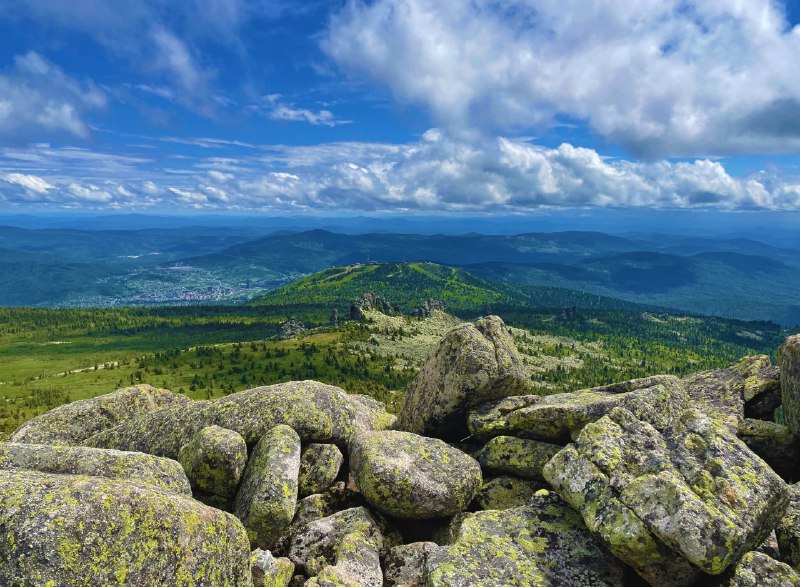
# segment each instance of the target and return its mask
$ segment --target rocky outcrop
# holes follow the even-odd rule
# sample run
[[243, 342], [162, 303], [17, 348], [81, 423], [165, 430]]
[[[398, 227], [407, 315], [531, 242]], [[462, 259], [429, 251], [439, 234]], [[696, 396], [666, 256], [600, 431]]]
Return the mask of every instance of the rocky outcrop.
[[385, 431], [381, 432], [367, 432], [357, 435], [350, 447], [350, 467], [359, 489], [368, 503], [377, 510], [397, 518], [424, 519], [451, 516], [462, 510], [469, 504], [481, 482], [481, 472], [479, 464], [469, 456], [437, 439], [423, 437], [408, 432]]
[[617, 408], [608, 415], [584, 428], [576, 442], [558, 453], [545, 467], [544, 476], [566, 500], [581, 513], [588, 527], [606, 542], [613, 553], [631, 566], [652, 585], [691, 585], [701, 571], [714, 575], [722, 573], [746, 553], [757, 548], [777, 525], [788, 503], [788, 492], [783, 481], [721, 422], [696, 411], [687, 411], [662, 432], [623, 409]]
[[240, 522], [231, 515], [204, 505], [186, 496], [159, 489], [151, 485], [96, 477], [51, 474], [18, 470], [0, 471], [0, 584], [30, 586], [157, 585], [181, 587], [226, 585], [233, 587], [251, 587], [250, 551], [246, 533]]
[[796, 434], [800, 434], [800, 334], [787, 338], [778, 351], [780, 370], [780, 380], [782, 401], [785, 424]]
[[469, 407], [493, 400], [522, 393], [531, 389], [530, 374], [521, 359], [506, 326], [501, 319], [495, 316], [479, 319], [475, 324], [461, 324], [446, 334], [436, 351], [426, 362], [418, 375], [407, 391], [399, 423], [401, 429], [421, 434], [448, 435], [454, 429], [458, 431], [463, 428], [463, 411]]
[[247, 463], [247, 447], [243, 438], [237, 432], [216, 426], [209, 426], [204, 428], [188, 443], [182, 446], [179, 453], [179, 461], [185, 470], [193, 489], [197, 492], [219, 498], [224, 504], [234, 497]]
[[375, 311], [388, 315], [399, 313], [398, 309], [393, 307], [384, 297], [367, 291], [361, 298], [351, 305], [349, 312], [349, 320], [359, 321], [364, 318], [364, 312]]
[[432, 316], [434, 311], [441, 311], [443, 312], [447, 311], [447, 305], [444, 301], [437, 299], [427, 299], [420, 307], [416, 308], [411, 312], [411, 316], [416, 318], [423, 319]]
[[470, 412], [468, 422], [470, 434], [478, 438], [488, 438], [501, 435], [509, 435], [558, 442], [567, 441], [578, 434], [584, 426], [599, 419], [618, 407], [626, 409], [659, 429], [666, 428], [689, 403], [681, 381], [672, 376], [655, 376], [575, 392], [543, 396], [534, 395], [518, 396], [483, 405]]
[[182, 406], [192, 401], [184, 396], [147, 385], [137, 385], [93, 398], [74, 402], [58, 407], [32, 419], [21, 426], [11, 435], [10, 440], [16, 442], [43, 444], [80, 444], [93, 435], [127, 421], [169, 406]]

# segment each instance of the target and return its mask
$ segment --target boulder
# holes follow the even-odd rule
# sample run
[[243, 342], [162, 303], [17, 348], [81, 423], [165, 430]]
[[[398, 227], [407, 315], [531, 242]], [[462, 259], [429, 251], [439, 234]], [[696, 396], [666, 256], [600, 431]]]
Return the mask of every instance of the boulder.
[[46, 473], [93, 476], [146, 483], [176, 493], [191, 495], [191, 490], [186, 476], [179, 463], [168, 459], [140, 453], [62, 445], [56, 446], [20, 443], [0, 443], [0, 470], [33, 470]]
[[775, 560], [767, 555], [760, 552], [748, 552], [737, 564], [729, 578], [721, 583], [719, 587], [795, 587], [800, 586], [800, 574], [794, 571], [790, 566]]
[[266, 550], [256, 549], [251, 554], [251, 563], [252, 587], [287, 587], [293, 576], [295, 566], [290, 559], [284, 557], [280, 558], [275, 558], [270, 551]]
[[793, 434], [789, 428], [769, 421], [745, 418], [739, 422], [738, 431], [738, 436], [757, 454], [785, 479], [790, 479], [797, 476], [800, 468], [800, 444], [797, 437]]
[[778, 351], [778, 355], [780, 370], [780, 377], [781, 393], [784, 417], [784, 423], [796, 434], [800, 434], [800, 334], [787, 338]]
[[202, 494], [207, 494], [221, 499], [223, 503], [232, 499], [235, 495], [247, 462], [247, 446], [242, 436], [235, 432], [218, 426], [208, 426], [199, 431], [192, 440], [180, 448], [179, 461], [185, 470], [193, 489]]
[[361, 432], [354, 440], [350, 447], [350, 467], [357, 484], [367, 502], [377, 510], [394, 517], [416, 519], [436, 518], [455, 515], [469, 504], [481, 482], [481, 472], [479, 464], [469, 456], [439, 440], [420, 436], [408, 432], [390, 431]]
[[507, 328], [501, 319], [494, 315], [479, 320], [474, 324], [467, 323], [459, 325], [445, 335], [434, 354], [428, 359], [407, 391], [399, 423], [401, 429], [417, 433], [439, 436], [446, 436], [463, 429], [463, 413], [467, 408], [493, 400], [522, 393], [531, 389], [530, 373], [522, 361]]
[[330, 442], [346, 446], [357, 431], [374, 429], [376, 423], [392, 421], [380, 415], [385, 412], [377, 401], [368, 404], [360, 397], [354, 398], [339, 388], [314, 381], [301, 381], [256, 388], [236, 393], [214, 401], [198, 401], [138, 417], [88, 438], [87, 445], [143, 452], [177, 459], [180, 448], [207, 426], [215, 425], [238, 432], [249, 446], [253, 445], [270, 429], [280, 424], [288, 425], [296, 431], [305, 442]]
[[30, 471], [8, 470], [0, 473], [0, 584], [27, 586], [142, 585], [251, 587], [250, 551], [246, 533], [240, 522], [231, 515], [204, 505], [186, 496], [162, 490], [151, 485], [97, 477], [48, 474]]
[[188, 404], [192, 401], [181, 395], [147, 385], [137, 385], [93, 398], [77, 401], [60, 406], [30, 420], [19, 427], [10, 437], [11, 442], [42, 444], [59, 444], [78, 445], [93, 435], [129, 420], [171, 406], [180, 406]]
[[778, 523], [788, 503], [788, 491], [783, 481], [720, 421], [692, 410], [686, 412], [662, 433], [627, 410], [617, 408], [608, 415], [585, 427], [575, 443], [558, 453], [544, 468], [545, 477], [566, 500], [582, 514], [587, 526], [607, 543], [612, 553], [631, 566], [652, 585], [689, 585], [699, 578], [698, 569], [713, 575], [720, 574], [747, 552], [759, 546]]
[[509, 435], [558, 442], [566, 441], [576, 436], [586, 424], [596, 421], [617, 407], [626, 408], [639, 418], [649, 422], [658, 429], [666, 428], [687, 405], [687, 397], [680, 380], [672, 376], [654, 376], [575, 392], [541, 396], [532, 395], [512, 397], [496, 402], [485, 404], [470, 412], [468, 423], [471, 434], [478, 438], [489, 438], [500, 435]]
[[333, 444], [320, 444], [312, 443], [303, 450], [301, 458], [299, 478], [299, 495], [304, 497], [309, 495], [323, 492], [335, 482], [344, 459], [342, 452]]
[[484, 471], [491, 474], [507, 474], [526, 479], [543, 480], [542, 471], [545, 464], [558, 452], [564, 447], [539, 441], [506, 436], [499, 436], [492, 439], [477, 453], [476, 457]]
[[797, 570], [800, 570], [800, 484], [789, 485], [790, 499], [790, 504], [775, 530], [779, 548], [781, 560], [787, 563]]
[[294, 430], [284, 425], [278, 425], [267, 432], [256, 445], [245, 469], [240, 487], [234, 503], [234, 513], [243, 523], [253, 546], [264, 549], [270, 549], [287, 528], [294, 517], [298, 493], [298, 478], [300, 463], [300, 438]]
[[544, 488], [541, 483], [519, 479], [515, 477], [503, 476], [486, 481], [477, 491], [471, 506], [479, 510], [502, 510], [526, 505], [537, 492]]
[[298, 501], [294, 518], [292, 522], [292, 527], [300, 527], [318, 519], [330, 516], [339, 511], [365, 505], [360, 493], [347, 488], [343, 482], [338, 482], [323, 492], [308, 496]]
[[383, 535], [378, 524], [367, 509], [360, 507], [342, 511], [331, 516], [314, 521], [303, 528], [293, 537], [288, 556], [304, 574], [313, 578], [319, 576], [315, 585], [355, 585], [361, 587], [382, 587], [384, 581], [379, 559], [385, 551]]
[[384, 564], [384, 587], [426, 587], [426, 565], [428, 556], [439, 547], [434, 542], [416, 542], [410, 544], [402, 545], [391, 548], [386, 556]]
[[436, 549], [427, 556], [427, 587], [495, 587], [499, 585], [525, 585], [548, 586], [571, 585], [611, 586], [620, 587], [624, 584], [624, 569], [587, 530], [578, 514], [556, 495], [541, 491], [528, 506], [500, 511], [485, 511], [474, 514], [463, 521], [454, 544]]

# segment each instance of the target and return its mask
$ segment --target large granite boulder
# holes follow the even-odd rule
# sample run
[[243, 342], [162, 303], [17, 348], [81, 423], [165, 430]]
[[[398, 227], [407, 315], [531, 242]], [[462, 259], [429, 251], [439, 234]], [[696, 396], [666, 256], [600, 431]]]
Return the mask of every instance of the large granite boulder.
[[215, 425], [238, 432], [249, 446], [253, 445], [270, 429], [280, 424], [288, 425], [296, 431], [305, 442], [331, 442], [346, 446], [355, 433], [391, 422], [391, 418], [382, 417], [385, 411], [378, 402], [366, 402], [360, 397], [352, 397], [339, 388], [314, 381], [301, 381], [256, 388], [236, 393], [214, 401], [201, 401], [162, 410], [133, 419], [91, 437], [86, 442], [91, 446], [132, 450], [177, 459], [181, 447], [207, 426]]
[[253, 546], [264, 549], [269, 549], [289, 526], [294, 516], [298, 495], [298, 480], [301, 450], [300, 439], [294, 430], [284, 425], [278, 425], [267, 432], [254, 448], [243, 475], [242, 481], [234, 503], [234, 513], [243, 523]]
[[445, 335], [434, 354], [428, 359], [407, 392], [399, 423], [401, 429], [421, 434], [441, 436], [463, 429], [463, 413], [467, 408], [489, 401], [522, 393], [531, 389], [530, 373], [523, 363], [505, 324], [495, 315], [478, 320], [475, 324], [466, 323], [459, 325]]
[[13, 442], [43, 444], [80, 444], [93, 435], [127, 421], [169, 406], [180, 406], [188, 404], [192, 401], [181, 395], [147, 385], [137, 385], [93, 398], [77, 401], [60, 406], [30, 420], [19, 427], [9, 438]]
[[240, 522], [231, 515], [204, 505], [186, 496], [162, 490], [147, 484], [85, 476], [59, 475], [29, 471], [0, 471], [0, 585], [42, 587], [50, 586], [67, 587], [103, 585], [226, 586], [251, 587], [250, 551], [246, 533]]
[[787, 338], [779, 349], [778, 354], [780, 373], [781, 392], [785, 426], [789, 427], [794, 434], [800, 434], [800, 334]]
[[336, 445], [312, 443], [304, 448], [301, 457], [299, 480], [299, 494], [303, 497], [323, 492], [335, 482], [344, 459], [342, 454]]
[[479, 512], [466, 518], [461, 525], [453, 545], [437, 548], [427, 556], [427, 587], [495, 587], [499, 585], [530, 585], [542, 586], [581, 585], [621, 587], [624, 583], [624, 570], [620, 562], [613, 558], [586, 528], [580, 516], [557, 496], [544, 491], [533, 498], [529, 506], [500, 511], [494, 510]]
[[209, 426], [204, 428], [188, 443], [182, 446], [179, 453], [179, 460], [196, 492], [218, 498], [224, 503], [232, 499], [235, 495], [248, 459], [246, 444], [242, 436], [235, 432], [218, 426]]
[[542, 471], [545, 464], [564, 447], [539, 441], [506, 436], [498, 436], [493, 438], [477, 453], [476, 457], [484, 471], [492, 474], [511, 475], [525, 479], [543, 480]]
[[777, 561], [762, 552], [748, 552], [739, 562], [733, 570], [730, 577], [721, 583], [719, 587], [800, 587], [800, 575], [787, 564]]
[[577, 435], [585, 425], [599, 419], [617, 407], [625, 408], [659, 429], [666, 428], [687, 405], [687, 397], [680, 380], [672, 376], [654, 376], [575, 392], [541, 396], [533, 395], [510, 397], [496, 402], [484, 404], [469, 413], [469, 431], [477, 438], [488, 438], [501, 435], [518, 436], [556, 442], [566, 441]]
[[617, 408], [608, 415], [585, 427], [574, 444], [561, 451], [545, 466], [544, 475], [554, 488], [581, 513], [588, 527], [605, 541], [613, 553], [631, 566], [652, 585], [689, 585], [698, 579], [700, 570], [713, 576], [722, 573], [746, 553], [758, 547], [779, 522], [788, 503], [788, 490], [780, 477], [731, 432], [725, 423], [696, 411], [687, 411], [661, 433], [626, 410]]
[[191, 495], [189, 482], [180, 464], [172, 460], [141, 453], [62, 445], [55, 446], [21, 443], [0, 443], [0, 470], [31, 470], [47, 473], [94, 476], [145, 483], [176, 493]]
[[350, 447], [350, 467], [359, 488], [370, 505], [379, 511], [398, 518], [424, 519], [451, 516], [462, 510], [470, 503], [482, 479], [480, 466], [473, 458], [437, 439], [423, 437], [408, 432], [390, 431], [375, 431], [358, 434]]

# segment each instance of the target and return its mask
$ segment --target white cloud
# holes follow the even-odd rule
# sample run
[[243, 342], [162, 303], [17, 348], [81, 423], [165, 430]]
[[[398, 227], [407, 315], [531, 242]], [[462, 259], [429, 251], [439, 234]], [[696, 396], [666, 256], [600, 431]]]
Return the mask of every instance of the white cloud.
[[346, 71], [386, 86], [402, 101], [427, 105], [441, 125], [463, 136], [479, 131], [501, 132], [505, 129], [545, 127], [564, 116], [585, 121], [602, 137], [622, 143], [640, 156], [680, 155], [699, 156], [731, 153], [800, 151], [800, 81], [795, 65], [800, 50], [800, 28], [789, 29], [780, 4], [772, 0], [638, 0], [626, 2], [615, 0], [529, 0], [450, 2], [431, 2], [427, 0], [350, 0], [332, 20], [322, 48]]
[[296, 108], [294, 104], [286, 103], [282, 101], [280, 95], [274, 94], [265, 96], [263, 105], [254, 106], [253, 109], [264, 114], [269, 118], [273, 120], [300, 122], [305, 122], [312, 125], [334, 127], [349, 124], [353, 121], [338, 119], [331, 111], [323, 109], [316, 111], [303, 108]]
[[21, 187], [38, 194], [45, 194], [50, 190], [54, 189], [55, 187], [40, 177], [33, 175], [29, 175], [18, 173], [11, 173], [2, 176], [2, 179], [7, 182]]

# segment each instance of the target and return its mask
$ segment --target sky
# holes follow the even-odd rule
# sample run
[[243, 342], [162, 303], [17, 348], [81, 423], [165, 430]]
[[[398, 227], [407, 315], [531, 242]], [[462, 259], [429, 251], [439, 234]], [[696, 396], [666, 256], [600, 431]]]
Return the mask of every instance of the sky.
[[593, 210], [776, 212], [800, 211], [800, 0], [304, 0], [3, 0], [0, 4], [0, 212], [108, 211], [147, 213], [359, 214], [528, 215], [548, 211]]

